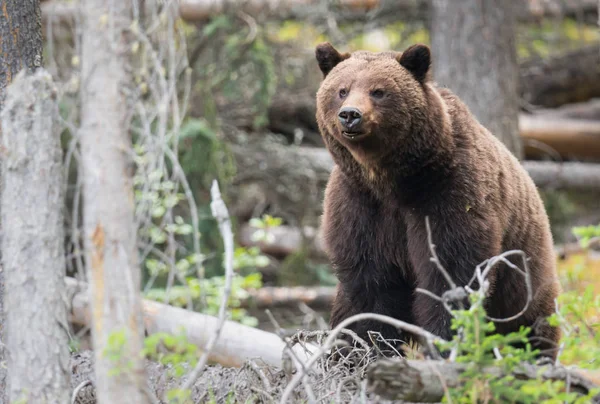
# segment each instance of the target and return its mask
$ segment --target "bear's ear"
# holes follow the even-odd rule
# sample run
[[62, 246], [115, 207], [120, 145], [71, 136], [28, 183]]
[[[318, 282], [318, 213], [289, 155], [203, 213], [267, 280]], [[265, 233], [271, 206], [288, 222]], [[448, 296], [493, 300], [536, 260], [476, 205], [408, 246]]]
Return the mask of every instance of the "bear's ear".
[[325, 77], [335, 66], [344, 60], [350, 57], [349, 53], [340, 54], [330, 43], [326, 42], [318, 45], [315, 52], [316, 58], [318, 62], [319, 67]]
[[427, 80], [431, 62], [431, 54], [428, 46], [417, 44], [410, 47], [403, 52], [397, 59], [400, 64], [410, 72], [411, 72], [417, 81], [423, 83]]

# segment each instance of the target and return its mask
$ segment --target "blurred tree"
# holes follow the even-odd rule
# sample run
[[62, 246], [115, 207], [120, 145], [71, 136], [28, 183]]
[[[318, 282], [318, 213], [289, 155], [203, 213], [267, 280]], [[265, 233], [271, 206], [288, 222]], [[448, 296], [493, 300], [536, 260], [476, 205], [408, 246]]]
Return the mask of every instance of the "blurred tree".
[[[39, 0], [22, 1], [0, 0], [0, 112], [3, 108], [6, 95], [6, 89], [18, 72], [25, 68], [33, 71], [42, 65], [42, 52], [43, 48], [41, 26], [41, 12]], [[4, 273], [0, 270], [0, 340], [4, 342], [4, 310], [3, 306], [4, 296]], [[0, 404], [7, 402], [5, 395], [7, 391], [5, 384], [6, 374], [5, 366], [0, 366]], [[5, 363], [4, 350], [0, 347], [0, 363]], [[0, 136], [2, 131], [0, 125]]]
[[133, 106], [129, 97], [133, 81], [128, 72], [131, 43], [127, 39], [135, 29], [132, 17], [132, 1], [88, 0], [83, 3], [82, 52], [81, 126], [80, 130], [81, 166], [83, 177], [84, 242], [87, 274], [91, 284], [92, 334], [95, 357], [95, 369], [98, 403], [142, 403], [148, 401], [145, 392], [145, 374], [141, 352], [144, 332], [141, 315], [140, 270], [138, 261], [131, 163], [132, 148], [129, 130]]
[[448, 87], [464, 101], [480, 122], [505, 144], [518, 158], [522, 158], [522, 145], [518, 133], [518, 95], [517, 91], [518, 67], [516, 60], [515, 37], [515, 17], [512, 2], [491, 0], [432, 0], [431, 37], [432, 43], [434, 79], [441, 85]]

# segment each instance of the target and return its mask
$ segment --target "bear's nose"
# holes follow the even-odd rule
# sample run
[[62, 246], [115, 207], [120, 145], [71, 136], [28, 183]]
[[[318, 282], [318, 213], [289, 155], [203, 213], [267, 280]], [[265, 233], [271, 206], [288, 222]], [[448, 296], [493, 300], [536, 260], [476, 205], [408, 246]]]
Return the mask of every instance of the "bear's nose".
[[359, 125], [362, 119], [362, 113], [357, 108], [351, 107], [344, 107], [338, 112], [338, 117], [341, 123], [345, 129], [351, 130]]

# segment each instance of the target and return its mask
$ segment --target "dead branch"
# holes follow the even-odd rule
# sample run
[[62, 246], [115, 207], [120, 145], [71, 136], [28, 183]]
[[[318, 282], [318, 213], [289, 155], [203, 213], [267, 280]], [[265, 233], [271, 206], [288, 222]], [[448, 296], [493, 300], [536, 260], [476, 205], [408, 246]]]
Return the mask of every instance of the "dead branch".
[[211, 208], [212, 214], [217, 221], [224, 244], [225, 248], [225, 285], [222, 294], [222, 298], [218, 314], [217, 327], [204, 349], [204, 353], [194, 368], [181, 388], [184, 391], [190, 389], [202, 372], [221, 334], [226, 321], [228, 301], [231, 293], [231, 288], [233, 276], [233, 268], [234, 248], [233, 235], [229, 213], [221, 195], [218, 182], [214, 179], [211, 189], [211, 198], [212, 196]]
[[[438, 402], [442, 400], [446, 389], [456, 387], [461, 384], [460, 374], [467, 368], [465, 364], [428, 360], [419, 361], [400, 359], [387, 359], [374, 362], [368, 370], [367, 377], [369, 389], [385, 399], [415, 402]], [[569, 383], [571, 391], [580, 393], [584, 395], [597, 386], [578, 372], [564, 367], [544, 366], [536, 366], [531, 364], [523, 363], [514, 374], [518, 379], [537, 379], [540, 373], [543, 380], [560, 380]], [[497, 377], [505, 376], [504, 370], [496, 367], [489, 367], [481, 371]], [[600, 402], [600, 395], [596, 397], [596, 402]]]

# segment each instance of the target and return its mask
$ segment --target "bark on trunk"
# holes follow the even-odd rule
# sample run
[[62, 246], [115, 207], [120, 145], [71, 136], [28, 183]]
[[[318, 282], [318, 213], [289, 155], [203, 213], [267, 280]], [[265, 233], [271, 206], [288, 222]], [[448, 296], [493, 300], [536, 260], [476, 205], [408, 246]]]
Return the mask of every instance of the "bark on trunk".
[[518, 136], [518, 106], [517, 91], [518, 69], [516, 58], [514, 27], [515, 18], [512, 2], [489, 0], [433, 0], [431, 29], [434, 77], [439, 84], [448, 87], [464, 101], [480, 122], [505, 144], [520, 159], [522, 155], [522, 145]]
[[56, 92], [50, 75], [42, 70], [28, 77], [23, 70], [8, 89], [2, 116], [3, 128], [3, 147], [7, 156], [2, 160], [3, 168], [2, 216], [4, 239], [1, 247], [6, 284], [5, 312], [7, 324], [6, 343], [8, 348], [9, 388], [11, 402], [22, 400], [28, 402], [67, 403], [70, 372], [67, 327], [67, 311], [63, 300], [65, 268], [63, 208], [64, 204], [62, 154], [59, 134], [52, 124], [58, 115]]
[[[131, 142], [129, 135], [129, 114], [125, 90], [131, 81], [126, 72], [128, 47], [125, 38], [126, 31], [131, 25], [131, 3], [126, 1], [89, 0], [83, 3], [82, 74], [81, 150], [84, 193], [84, 237], [87, 274], [92, 287], [92, 334], [96, 358], [95, 365], [99, 403], [140, 403], [148, 401], [143, 392], [145, 384], [143, 363], [140, 355], [143, 337], [140, 290], [140, 275], [136, 245], [136, 229], [134, 221], [134, 201], [130, 166]], [[113, 359], [106, 353], [107, 349], [114, 354]]]
[[[2, 111], [7, 87], [12, 81], [14, 76], [25, 67], [31, 72], [42, 65], [42, 52], [41, 11], [39, 1], [35, 0], [22, 1], [0, 0], [0, 111]], [[4, 311], [3, 307], [4, 297], [4, 272], [0, 270], [0, 341], [4, 341]], [[7, 402], [6, 376], [7, 376], [6, 368], [2, 366], [0, 370], [0, 404]], [[0, 363], [5, 363], [5, 358], [3, 349], [0, 345]], [[0, 137], [2, 133], [2, 126], [0, 121]], [[0, 230], [3, 226], [0, 222]]]
[[0, 83], [0, 110], [2, 110], [6, 89], [13, 79], [24, 67], [32, 71], [42, 66], [42, 47], [41, 12], [39, 0], [14, 1], [8, 0], [0, 0]]

